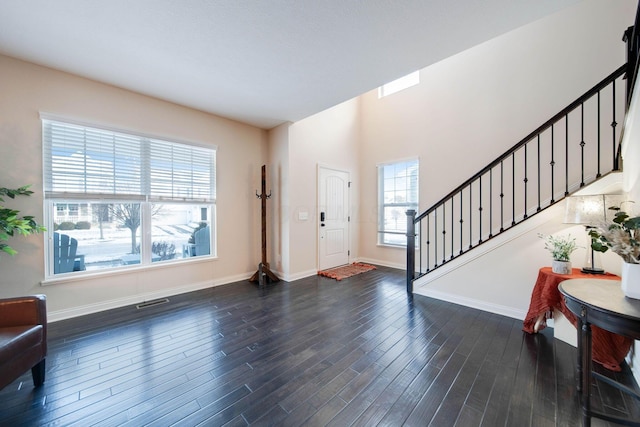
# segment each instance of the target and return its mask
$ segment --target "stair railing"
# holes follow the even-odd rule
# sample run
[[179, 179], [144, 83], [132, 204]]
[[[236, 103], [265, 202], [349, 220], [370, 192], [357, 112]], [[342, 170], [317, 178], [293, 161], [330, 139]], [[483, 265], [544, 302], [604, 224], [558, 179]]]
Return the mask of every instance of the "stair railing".
[[527, 136], [507, 151], [418, 216], [415, 211], [407, 211], [407, 291], [413, 292], [413, 281], [440, 267], [558, 202], [571, 193], [609, 173], [620, 169], [619, 141], [621, 132], [618, 126], [626, 111], [626, 86], [623, 81], [628, 67], [624, 64], [587, 92]]
[[627, 104], [629, 103], [637, 77], [639, 64], [638, 59], [640, 52], [640, 3], [636, 13], [634, 26], [628, 27], [623, 36], [623, 40], [626, 44], [627, 58], [627, 68], [626, 72], [627, 78]]

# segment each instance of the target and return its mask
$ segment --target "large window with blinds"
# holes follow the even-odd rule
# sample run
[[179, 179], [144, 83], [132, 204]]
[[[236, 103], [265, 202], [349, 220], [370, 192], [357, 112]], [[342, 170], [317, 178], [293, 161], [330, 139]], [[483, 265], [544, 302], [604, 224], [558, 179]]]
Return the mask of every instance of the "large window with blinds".
[[418, 159], [409, 160], [382, 164], [378, 165], [378, 245], [406, 246], [407, 217], [405, 211], [412, 209], [417, 211], [418, 207]]
[[165, 140], [158, 138], [67, 122], [42, 116], [43, 134], [45, 197], [45, 220], [48, 228], [46, 258], [48, 277], [64, 274], [77, 275], [97, 270], [129, 268], [133, 266], [184, 260], [215, 255], [216, 148]]

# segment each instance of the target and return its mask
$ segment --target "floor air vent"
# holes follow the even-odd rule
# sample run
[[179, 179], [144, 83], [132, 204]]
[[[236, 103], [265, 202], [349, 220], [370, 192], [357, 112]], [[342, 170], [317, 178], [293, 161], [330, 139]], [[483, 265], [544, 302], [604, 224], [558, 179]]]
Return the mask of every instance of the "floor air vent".
[[150, 301], [147, 301], [136, 305], [136, 309], [141, 309], [162, 304], [169, 302], [170, 301], [166, 298], [161, 298], [163, 299], [158, 299]]

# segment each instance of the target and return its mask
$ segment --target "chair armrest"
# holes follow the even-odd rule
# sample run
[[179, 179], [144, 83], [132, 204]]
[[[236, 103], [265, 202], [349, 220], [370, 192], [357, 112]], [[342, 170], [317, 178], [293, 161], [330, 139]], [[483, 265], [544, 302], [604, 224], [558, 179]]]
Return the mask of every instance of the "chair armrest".
[[84, 271], [86, 270], [85, 263], [85, 255], [83, 254], [77, 254], [74, 259], [74, 262], [73, 271]]
[[45, 330], [47, 325], [46, 299], [46, 295], [35, 295], [31, 296], [19, 297], [12, 298], [0, 299], [0, 327], [5, 327], [29, 325], [45, 325]]

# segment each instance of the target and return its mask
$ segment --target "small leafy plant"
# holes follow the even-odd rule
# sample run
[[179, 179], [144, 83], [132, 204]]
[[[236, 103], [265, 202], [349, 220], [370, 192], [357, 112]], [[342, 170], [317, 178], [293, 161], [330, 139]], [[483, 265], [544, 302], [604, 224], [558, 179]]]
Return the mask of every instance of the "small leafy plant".
[[[8, 208], [0, 204], [0, 250], [11, 255], [15, 255], [17, 251], [5, 243], [11, 237], [15, 235], [26, 235], [46, 231], [45, 227], [38, 224], [35, 220], [33, 216], [19, 216], [19, 211]], [[0, 202], [4, 203], [4, 196], [14, 199], [17, 196], [29, 196], [34, 193], [29, 190], [29, 185], [14, 189], [0, 187]]]
[[160, 260], [167, 260], [174, 259], [176, 254], [175, 244], [166, 242], [163, 241], [159, 242], [152, 242], [152, 253], [156, 254], [156, 255], [160, 256]]
[[576, 243], [576, 239], [570, 236], [570, 234], [566, 236], [555, 236], [551, 235], [545, 236], [539, 233], [539, 237], [545, 241], [545, 248], [551, 253], [553, 260], [566, 262], [570, 261], [570, 256], [578, 247]]

